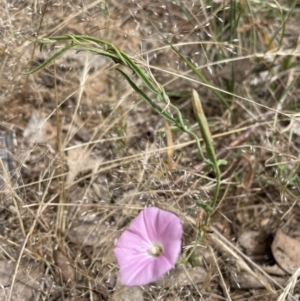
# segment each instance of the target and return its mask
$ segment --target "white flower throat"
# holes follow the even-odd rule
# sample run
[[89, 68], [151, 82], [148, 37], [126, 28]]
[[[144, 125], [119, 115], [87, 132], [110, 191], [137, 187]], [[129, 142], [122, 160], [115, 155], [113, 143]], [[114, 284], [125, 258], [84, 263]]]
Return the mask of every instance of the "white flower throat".
[[160, 243], [155, 243], [153, 244], [152, 244], [148, 250], [148, 254], [153, 257], [159, 257], [163, 251], [163, 249]]

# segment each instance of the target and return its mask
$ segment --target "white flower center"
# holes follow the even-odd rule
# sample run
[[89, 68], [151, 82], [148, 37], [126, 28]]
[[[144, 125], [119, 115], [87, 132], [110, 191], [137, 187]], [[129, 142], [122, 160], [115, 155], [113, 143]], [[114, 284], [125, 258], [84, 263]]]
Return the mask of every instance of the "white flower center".
[[148, 254], [152, 256], [153, 257], [159, 257], [161, 254], [163, 250], [162, 245], [158, 243], [153, 243], [155, 244], [152, 244], [148, 250]]

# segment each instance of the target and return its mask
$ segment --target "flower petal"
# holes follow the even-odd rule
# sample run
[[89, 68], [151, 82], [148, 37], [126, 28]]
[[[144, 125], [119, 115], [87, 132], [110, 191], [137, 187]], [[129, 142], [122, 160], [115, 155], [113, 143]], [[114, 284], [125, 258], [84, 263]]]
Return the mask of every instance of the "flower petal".
[[183, 229], [182, 231], [182, 226], [179, 219], [174, 215], [176, 218], [169, 221], [168, 225], [164, 228], [164, 230], [159, 233], [160, 240], [162, 244], [163, 250], [163, 251], [162, 255], [175, 264], [178, 257], [180, 253], [181, 247], [181, 240]]
[[146, 248], [150, 245], [151, 245], [151, 241], [144, 232], [137, 232], [137, 229], [134, 229], [130, 226], [127, 230], [122, 233], [117, 242], [116, 247], [119, 247], [127, 249], [136, 249], [141, 251], [142, 250]]
[[156, 225], [157, 233], [157, 237], [162, 237], [160, 238], [164, 240], [168, 237], [169, 237], [173, 240], [174, 239], [181, 239], [182, 235], [182, 226], [179, 218], [174, 214], [166, 211], [160, 210], [157, 214]]
[[142, 239], [151, 242], [156, 239], [157, 239], [156, 229], [156, 221], [158, 213], [160, 209], [153, 207], [149, 207], [151, 208], [145, 208], [147, 209], [141, 211], [137, 217], [136, 217], [127, 230], [127, 231], [131, 231], [138, 234]]
[[153, 267], [153, 263], [156, 259], [152, 257], [147, 257], [141, 254], [137, 254], [134, 258], [132, 257], [130, 261], [127, 261], [127, 264], [122, 266], [120, 264], [120, 269], [121, 283], [125, 285], [132, 286], [145, 285], [156, 280], [156, 275], [152, 272]]
[[[127, 258], [126, 264], [120, 264], [120, 272], [121, 280], [122, 284], [129, 286], [136, 286], [145, 285], [155, 281], [167, 272], [174, 267], [174, 263], [169, 260], [166, 256], [161, 256], [157, 258], [154, 258], [150, 256], [145, 256], [141, 254], [132, 254], [131, 259]], [[116, 256], [121, 255], [121, 254], [115, 252]]]

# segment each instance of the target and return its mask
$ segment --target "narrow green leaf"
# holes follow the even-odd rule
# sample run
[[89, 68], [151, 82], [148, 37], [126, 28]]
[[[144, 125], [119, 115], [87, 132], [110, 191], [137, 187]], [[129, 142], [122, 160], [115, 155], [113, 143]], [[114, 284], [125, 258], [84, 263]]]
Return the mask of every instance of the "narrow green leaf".
[[147, 94], [135, 85], [135, 84], [125, 72], [118, 68], [117, 69], [124, 77], [135, 91], [145, 100], [147, 104], [153, 108], [156, 112], [162, 116], [168, 121], [173, 124], [175, 124], [177, 123], [176, 119], [172, 117], [164, 112], [163, 112], [162, 108], [153, 102]]
[[47, 60], [46, 61], [35, 68], [29, 71], [24, 72], [21, 74], [26, 75], [32, 74], [45, 67], [46, 66], [61, 55], [68, 50], [74, 46], [73, 44], [69, 44], [57, 52]]

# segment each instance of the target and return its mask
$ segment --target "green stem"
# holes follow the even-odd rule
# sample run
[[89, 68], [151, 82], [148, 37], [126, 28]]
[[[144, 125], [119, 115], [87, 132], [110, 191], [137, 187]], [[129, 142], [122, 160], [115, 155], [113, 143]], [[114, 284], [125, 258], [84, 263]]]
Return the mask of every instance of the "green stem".
[[[205, 143], [208, 156], [211, 161], [211, 165], [213, 166], [216, 177], [216, 187], [215, 187], [213, 199], [210, 206], [213, 210], [215, 207], [217, 202], [220, 189], [221, 175], [220, 171], [219, 164], [216, 157], [213, 145], [213, 141], [207, 122], [201, 103], [199, 96], [196, 90], [193, 90], [192, 94], [192, 102], [194, 113], [200, 129], [203, 139]], [[207, 212], [205, 219], [205, 225], [208, 226], [210, 218], [213, 212]]]

